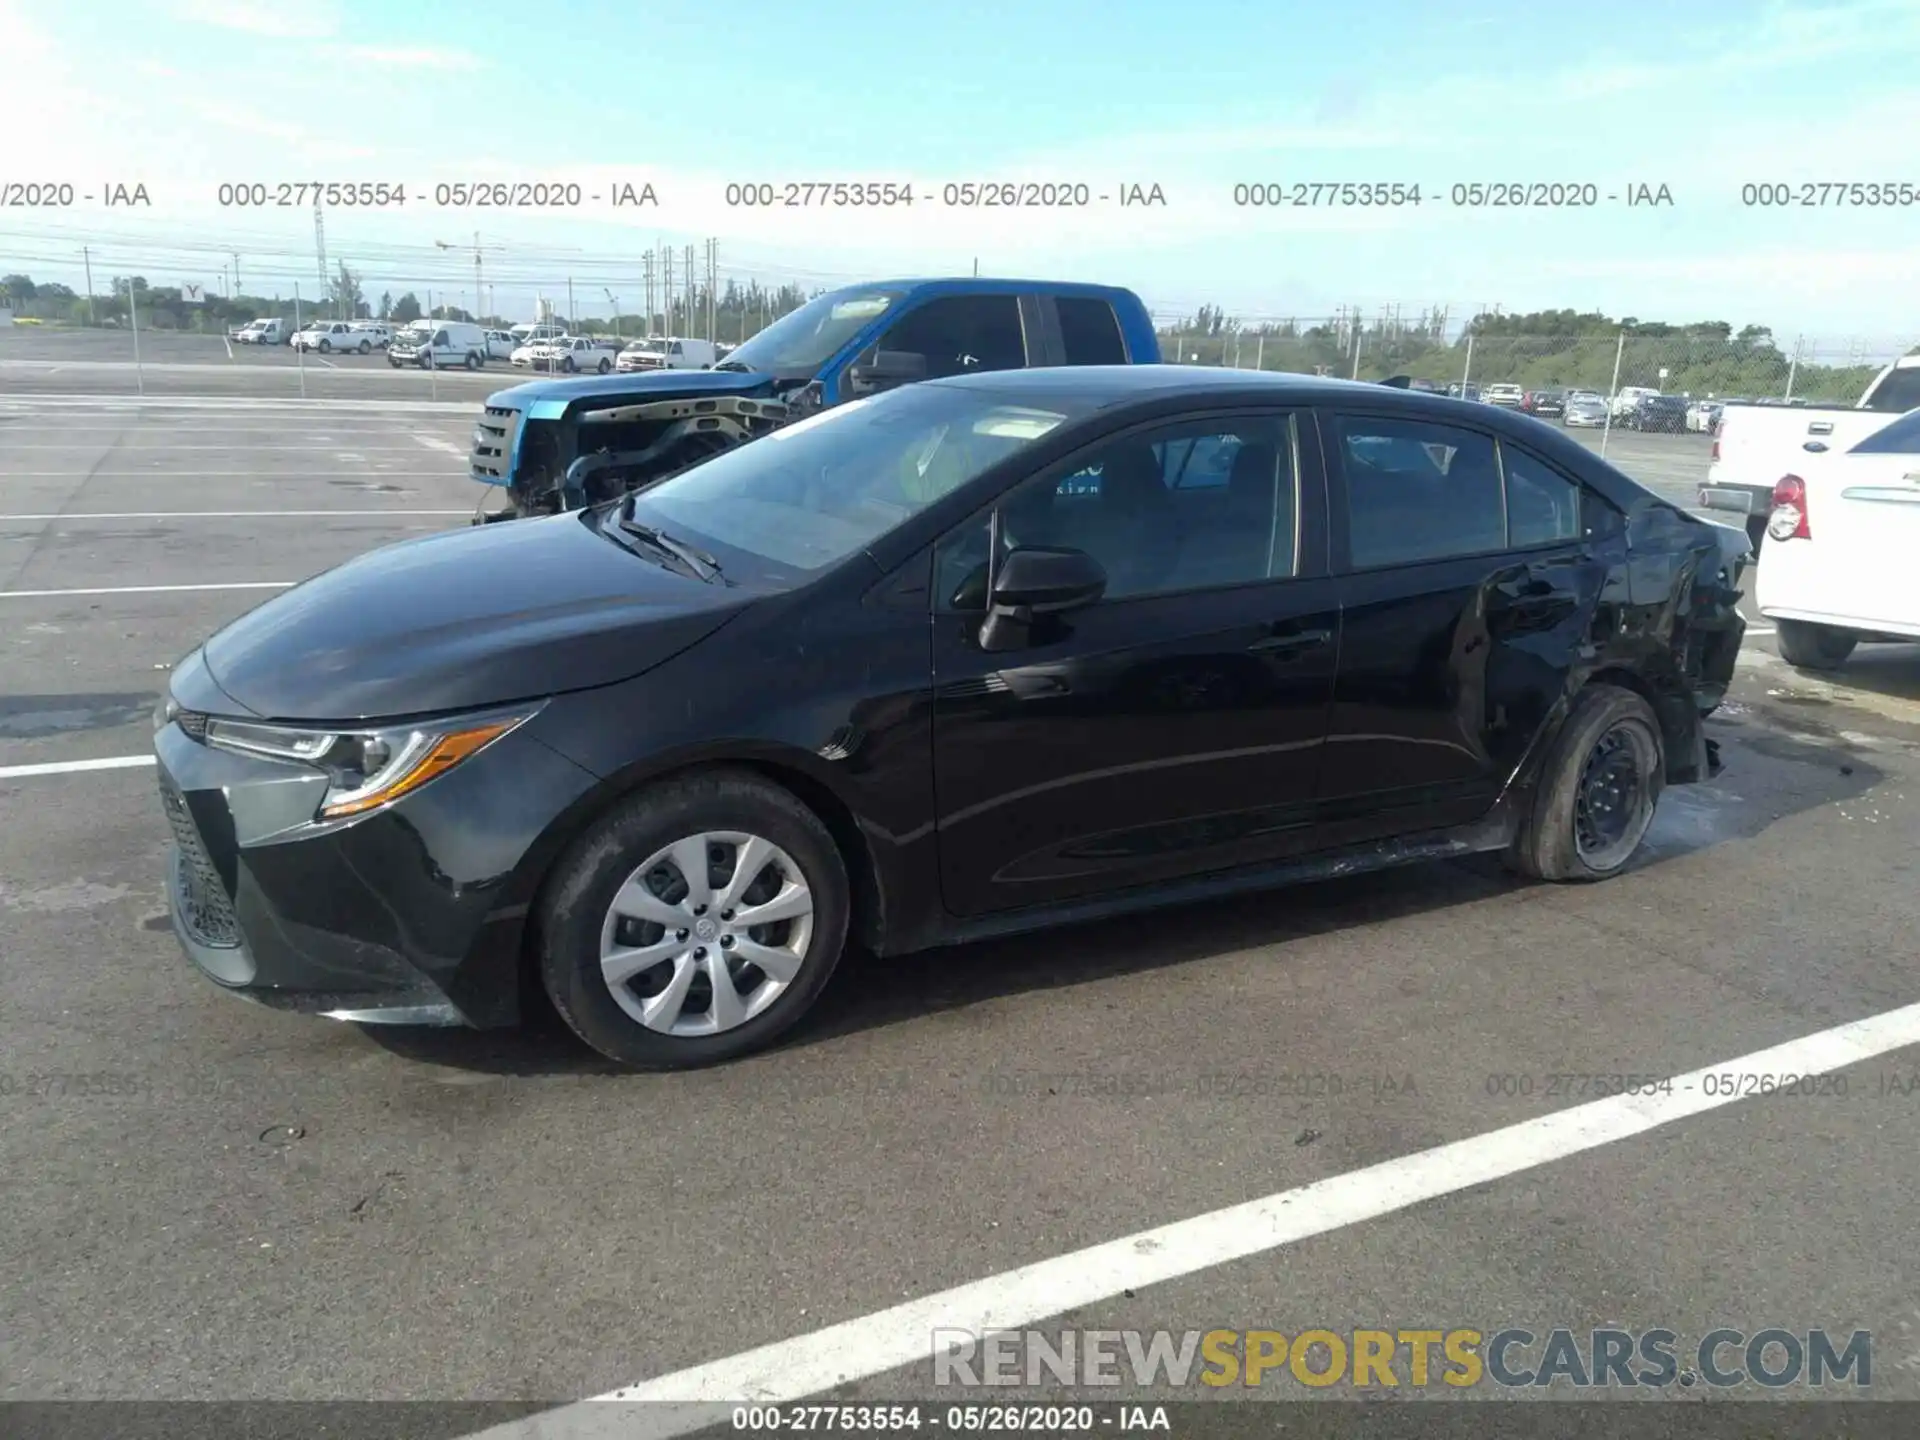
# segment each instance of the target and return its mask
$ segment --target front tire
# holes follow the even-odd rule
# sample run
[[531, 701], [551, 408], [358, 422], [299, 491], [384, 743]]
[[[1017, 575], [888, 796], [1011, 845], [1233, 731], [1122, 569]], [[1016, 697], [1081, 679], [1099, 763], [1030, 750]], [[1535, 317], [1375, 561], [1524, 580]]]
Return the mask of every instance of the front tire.
[[358, 347], [358, 353], [364, 356], [370, 354], [372, 347], [369, 341], [363, 340]]
[[560, 365], [560, 369], [565, 373], [569, 374], [574, 373], [577, 367], [573, 359], [569, 356], [564, 359]]
[[1833, 627], [1792, 620], [1780, 619], [1775, 622], [1777, 643], [1782, 658], [1796, 668], [1815, 670], [1831, 670], [1839, 667], [1852, 653], [1858, 642], [1857, 634]]
[[801, 1018], [825, 987], [844, 949], [849, 923], [849, 882], [841, 856], [823, 822], [791, 793], [744, 771], [718, 770], [665, 781], [629, 797], [570, 848], [537, 912], [538, 952], [543, 985], [564, 1022], [588, 1045], [618, 1063], [637, 1069], [678, 1069], [716, 1063], [765, 1047]]
[[319, 342], [317, 347], [320, 353], [324, 354], [331, 353], [332, 347], [330, 341], [323, 339]]
[[1657, 717], [1642, 696], [1620, 687], [1597, 683], [1580, 692], [1552, 744], [1538, 781], [1532, 808], [1506, 857], [1509, 867], [1532, 878], [1560, 882], [1593, 882], [1621, 872], [1633, 858], [1650, 826], [1665, 779], [1664, 745]]
[[599, 363], [597, 369], [599, 374], [604, 376], [609, 373], [611, 366], [610, 362], [606, 359], [602, 358]]

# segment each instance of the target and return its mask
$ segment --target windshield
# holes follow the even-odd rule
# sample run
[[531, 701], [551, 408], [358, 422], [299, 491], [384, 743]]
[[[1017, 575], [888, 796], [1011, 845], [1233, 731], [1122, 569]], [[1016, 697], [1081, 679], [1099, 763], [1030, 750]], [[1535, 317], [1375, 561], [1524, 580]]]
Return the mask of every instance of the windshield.
[[633, 502], [633, 518], [701, 546], [720, 550], [729, 577], [782, 585], [839, 562], [1000, 461], [1035, 442], [1069, 418], [1067, 411], [1019, 406], [1003, 396], [968, 388], [925, 383], [842, 404], [707, 461], [640, 494]]
[[727, 358], [728, 366], [780, 375], [812, 374], [869, 323], [902, 298], [902, 292], [895, 290], [838, 291], [816, 298], [743, 342]]

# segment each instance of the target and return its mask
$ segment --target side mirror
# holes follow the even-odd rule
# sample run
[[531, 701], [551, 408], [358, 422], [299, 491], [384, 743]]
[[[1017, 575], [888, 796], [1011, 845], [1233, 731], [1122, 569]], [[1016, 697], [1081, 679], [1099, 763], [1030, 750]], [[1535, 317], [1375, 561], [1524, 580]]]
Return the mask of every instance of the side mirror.
[[1036, 620], [1087, 606], [1103, 596], [1108, 575], [1098, 561], [1083, 551], [1064, 548], [1027, 547], [1012, 550], [1002, 559], [980, 636], [982, 648], [991, 651], [1013, 648], [1026, 641]]
[[851, 366], [847, 372], [848, 386], [851, 393], [858, 395], [868, 394], [925, 379], [927, 372], [927, 356], [916, 352], [876, 350], [871, 361]]

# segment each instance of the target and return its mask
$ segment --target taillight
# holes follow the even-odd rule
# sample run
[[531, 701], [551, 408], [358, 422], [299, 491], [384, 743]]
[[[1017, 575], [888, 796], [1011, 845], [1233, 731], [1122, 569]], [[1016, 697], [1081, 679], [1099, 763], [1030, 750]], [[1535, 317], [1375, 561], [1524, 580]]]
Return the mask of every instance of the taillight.
[[1710, 459], [1715, 462], [1719, 461], [1721, 457], [1720, 439], [1719, 439], [1717, 429], [1712, 443]]
[[1777, 482], [1772, 493], [1772, 512], [1767, 531], [1770, 538], [1780, 541], [1796, 538], [1811, 538], [1810, 533], [1805, 481], [1796, 475], [1787, 475]]

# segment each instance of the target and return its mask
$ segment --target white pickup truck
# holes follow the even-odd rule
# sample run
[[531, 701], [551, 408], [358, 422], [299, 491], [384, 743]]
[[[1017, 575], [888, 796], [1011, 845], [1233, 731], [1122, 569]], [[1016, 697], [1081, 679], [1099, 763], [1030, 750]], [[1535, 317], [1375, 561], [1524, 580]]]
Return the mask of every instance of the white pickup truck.
[[[528, 359], [529, 368], [564, 373], [593, 372], [605, 375], [613, 370], [619, 347], [615, 343], [582, 336], [565, 336], [532, 346]], [[514, 363], [520, 364], [516, 350]]]
[[1713, 443], [1709, 473], [1697, 496], [1700, 508], [1729, 511], [1744, 518], [1757, 551], [1772, 511], [1774, 488], [1783, 476], [1796, 472], [1813, 456], [1843, 452], [1901, 414], [1920, 407], [1920, 354], [1911, 354], [1890, 363], [1872, 380], [1854, 407], [1730, 404], [1724, 411]]

